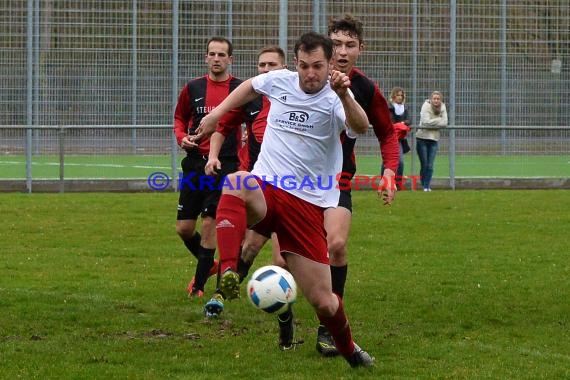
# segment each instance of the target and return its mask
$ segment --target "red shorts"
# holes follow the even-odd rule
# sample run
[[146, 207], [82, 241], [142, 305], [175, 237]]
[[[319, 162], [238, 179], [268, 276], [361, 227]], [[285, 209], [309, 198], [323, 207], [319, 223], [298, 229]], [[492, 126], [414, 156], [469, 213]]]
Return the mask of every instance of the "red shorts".
[[270, 236], [271, 232], [276, 232], [279, 241], [280, 250], [297, 254], [319, 263], [329, 264], [329, 257], [324, 226], [324, 209], [312, 204], [258, 179], [257, 179], [264, 195], [267, 207], [266, 216], [259, 222], [249, 228], [265, 236]]

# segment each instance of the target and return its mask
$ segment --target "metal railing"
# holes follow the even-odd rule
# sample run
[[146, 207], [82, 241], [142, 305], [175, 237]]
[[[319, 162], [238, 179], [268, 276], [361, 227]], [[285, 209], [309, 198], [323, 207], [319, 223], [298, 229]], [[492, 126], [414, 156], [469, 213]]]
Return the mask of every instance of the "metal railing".
[[[25, 191], [32, 192], [34, 186], [50, 183], [52, 191], [64, 192], [70, 183], [94, 183], [125, 181], [144, 181], [151, 173], [160, 172], [172, 179], [170, 189], [176, 190], [179, 168], [179, 158], [185, 153], [178, 148], [170, 125], [67, 125], [63, 126], [0, 126], [0, 182], [4, 190], [22, 190], [21, 186], [13, 186], [25, 182]], [[438, 171], [434, 177], [444, 186], [455, 189], [458, 179], [529, 178], [536, 179], [570, 179], [570, 126], [539, 127], [527, 126], [451, 126], [442, 130], [438, 160]], [[356, 150], [361, 174], [377, 174], [380, 162], [379, 146], [374, 134], [370, 131], [357, 140]], [[415, 149], [415, 140], [413, 132], [410, 136], [412, 151], [406, 155], [406, 175], [416, 175], [419, 170]], [[137, 186], [133, 190], [141, 190], [145, 186]]]

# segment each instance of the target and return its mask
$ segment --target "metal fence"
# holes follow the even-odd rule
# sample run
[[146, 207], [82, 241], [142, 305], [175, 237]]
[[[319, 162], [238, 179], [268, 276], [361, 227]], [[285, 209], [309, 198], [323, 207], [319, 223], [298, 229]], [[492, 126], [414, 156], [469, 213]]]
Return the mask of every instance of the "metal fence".
[[[75, 125], [71, 126], [0, 126], [1, 145], [0, 166], [0, 191], [74, 191], [176, 190], [180, 174], [180, 159], [185, 153], [171, 143], [172, 127], [168, 125], [130, 126]], [[508, 187], [513, 188], [570, 188], [570, 127], [542, 127], [454, 126], [443, 130], [434, 179], [435, 187], [455, 189], [458, 181], [464, 189], [467, 178], [470, 188]], [[358, 138], [356, 148], [358, 162], [357, 175], [373, 177], [379, 174], [381, 161], [378, 142], [371, 129], [367, 134]], [[419, 170], [415, 150], [405, 156], [405, 176], [417, 176]], [[415, 145], [414, 132], [410, 136], [411, 146]], [[32, 144], [26, 144], [30, 134]]]
[[[568, 154], [567, 133], [550, 129], [570, 125], [570, 69], [570, 4], [567, 0], [393, 1], [374, 1], [278, 0], [260, 1], [64, 0], [0, 0], [0, 126], [27, 126], [27, 130], [0, 128], [0, 144], [4, 155], [17, 151], [16, 147], [27, 147], [28, 162], [34, 152], [59, 149], [56, 140], [46, 135], [53, 132], [36, 128], [40, 126], [92, 126], [125, 125], [124, 131], [106, 135], [103, 128], [90, 128], [77, 135], [76, 148], [95, 155], [91, 142], [121, 133], [119, 141], [130, 142], [121, 148], [133, 154], [152, 144], [166, 144], [164, 149], [173, 153], [172, 163], [177, 161], [172, 136], [136, 126], [164, 126], [172, 124], [172, 113], [179, 91], [187, 80], [205, 73], [205, 42], [211, 35], [224, 35], [233, 40], [235, 50], [232, 74], [244, 78], [254, 75], [257, 50], [263, 45], [277, 43], [289, 53], [288, 61], [292, 68], [292, 47], [298, 35], [308, 30], [325, 31], [329, 17], [350, 13], [362, 20], [365, 26], [365, 49], [357, 65], [378, 82], [386, 95], [394, 85], [405, 88], [412, 119], [417, 122], [422, 101], [434, 90], [443, 91], [449, 112], [451, 131], [455, 126], [467, 127], [494, 126], [494, 130], [473, 129], [449, 134], [450, 152], [454, 155], [453, 144], [475, 153], [514, 155], [509, 143], [515, 133], [519, 145], [532, 146], [533, 150], [517, 149], [526, 154]], [[515, 127], [530, 127], [537, 132], [510, 130]], [[112, 153], [103, 149], [101, 155]]]

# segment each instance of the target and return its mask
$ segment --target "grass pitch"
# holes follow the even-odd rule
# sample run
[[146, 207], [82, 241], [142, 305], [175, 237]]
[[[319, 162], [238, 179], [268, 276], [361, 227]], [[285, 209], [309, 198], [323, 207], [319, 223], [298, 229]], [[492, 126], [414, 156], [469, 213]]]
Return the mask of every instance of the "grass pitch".
[[[540, 177], [566, 178], [570, 176], [570, 155], [457, 155], [455, 159], [455, 176], [471, 178], [476, 177], [511, 177], [515, 178]], [[82, 155], [65, 155], [63, 174], [66, 179], [145, 179], [155, 172], [163, 172], [171, 176], [171, 155], [121, 155], [86, 154]], [[32, 178], [37, 179], [60, 179], [60, 166], [59, 157], [55, 155], [38, 155], [32, 157]], [[21, 155], [0, 155], [0, 179], [26, 179], [25, 157]], [[377, 175], [380, 170], [381, 157], [370, 155], [357, 155], [358, 175]], [[443, 154], [436, 155], [434, 178], [450, 178], [449, 157]], [[405, 155], [405, 175], [412, 175], [412, 156], [414, 159], [414, 172], [418, 175], [420, 167], [419, 160], [415, 154], [411, 152]], [[177, 171], [181, 170], [179, 162], [183, 156], [179, 155], [177, 162]]]
[[[354, 193], [354, 216], [349, 249], [350, 263], [346, 294], [346, 307], [356, 341], [377, 358], [374, 369], [352, 369], [341, 358], [321, 358], [314, 348], [317, 319], [302, 296], [295, 305], [297, 337], [306, 340], [296, 351], [280, 352], [277, 347], [277, 328], [275, 317], [253, 309], [245, 298], [229, 302], [220, 320], [206, 320], [201, 313], [204, 300], [186, 299], [185, 288], [196, 265], [174, 233], [177, 194], [171, 193], [117, 194], [0, 194], [0, 254], [0, 378], [114, 379], [119, 378], [146, 379], [300, 378], [371, 379], [561, 379], [570, 378], [570, 264], [568, 260], [568, 227], [570, 223], [570, 192], [562, 190], [543, 191], [468, 191], [400, 192], [393, 207], [383, 207], [373, 192]], [[268, 263], [271, 256], [267, 247], [256, 262], [256, 267]], [[213, 278], [207, 284], [207, 295], [213, 290]]]

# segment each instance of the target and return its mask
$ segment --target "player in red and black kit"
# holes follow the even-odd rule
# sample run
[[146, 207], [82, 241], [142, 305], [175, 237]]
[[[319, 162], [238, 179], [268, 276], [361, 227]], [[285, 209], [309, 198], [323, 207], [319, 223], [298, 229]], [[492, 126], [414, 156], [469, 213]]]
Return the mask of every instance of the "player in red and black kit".
[[[241, 126], [245, 109], [233, 109], [220, 124], [221, 128], [231, 130], [220, 150], [220, 159], [223, 163], [223, 170], [215, 177], [205, 176], [204, 169], [210, 149], [210, 139], [202, 139], [198, 145], [189, 141], [188, 136], [193, 134], [203, 117], [224, 100], [242, 81], [229, 73], [229, 67], [232, 61], [233, 47], [228, 39], [221, 37], [213, 37], [207, 43], [206, 61], [209, 71], [207, 75], [189, 81], [180, 92], [174, 116], [174, 132], [179, 146], [187, 151], [187, 155], [181, 162], [183, 178], [180, 182], [180, 189], [176, 228], [178, 234], [188, 249], [197, 259], [195, 274], [187, 288], [190, 297], [202, 297], [205, 284], [209, 276], [217, 273], [217, 263], [214, 258], [216, 246], [215, 221], [217, 205], [221, 194], [220, 181], [227, 174], [236, 171], [238, 167], [237, 151], [241, 141]], [[196, 224], [199, 214], [202, 219], [201, 233], [196, 231]]]
[[250, 171], [252, 170], [255, 163], [260, 152], [266, 125], [266, 121], [270, 106], [269, 102], [265, 96], [260, 98], [261, 106], [261, 110], [252, 112], [258, 112], [253, 121], [247, 124], [245, 143], [238, 153], [240, 162], [239, 170]]

